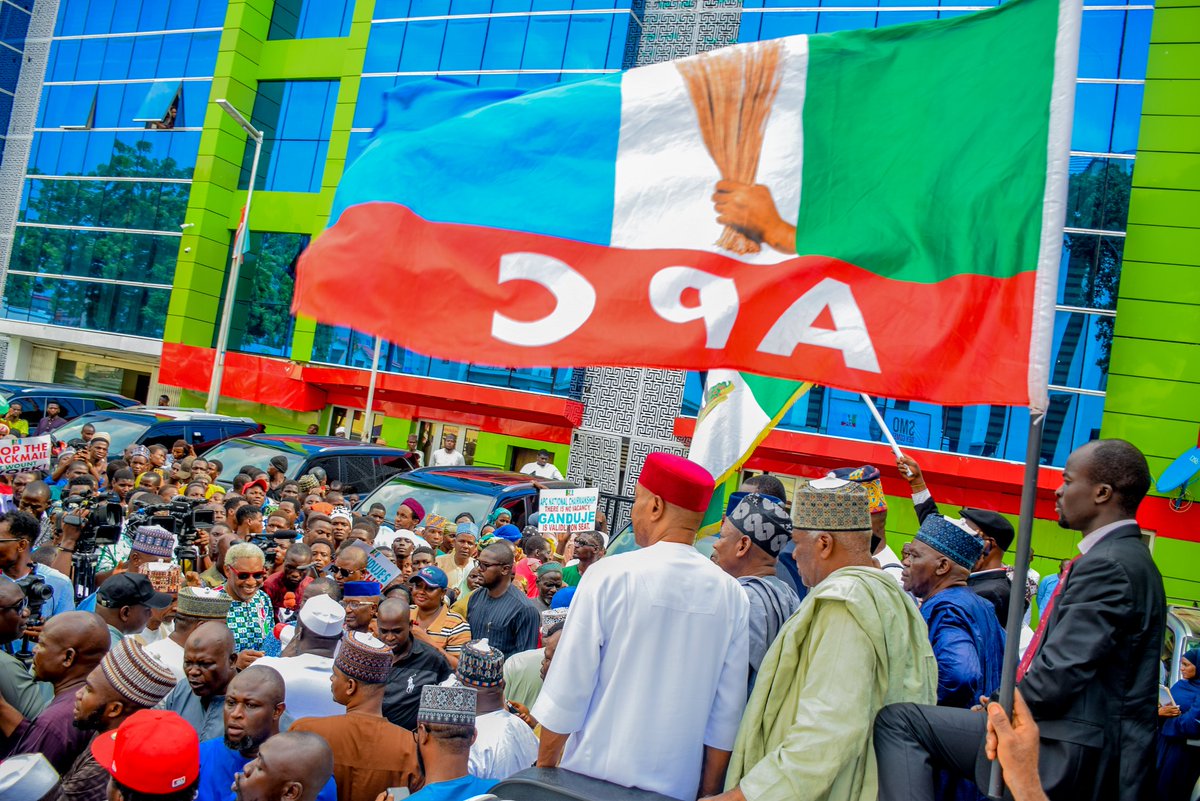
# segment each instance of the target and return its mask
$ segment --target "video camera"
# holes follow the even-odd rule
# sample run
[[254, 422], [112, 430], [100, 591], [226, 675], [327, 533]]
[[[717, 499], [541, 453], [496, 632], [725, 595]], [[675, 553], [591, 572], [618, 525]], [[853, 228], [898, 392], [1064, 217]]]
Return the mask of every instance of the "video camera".
[[76, 547], [76, 552], [82, 554], [92, 553], [99, 547], [116, 545], [122, 531], [123, 511], [121, 505], [109, 495], [101, 494], [87, 496], [71, 495], [63, 501], [63, 523], [79, 527], [81, 531]]
[[25, 595], [28, 606], [29, 616], [27, 626], [41, 626], [44, 622], [42, 611], [46, 602], [53, 598], [53, 590], [41, 576], [31, 572], [15, 582], [21, 589]]
[[270, 565], [276, 564], [279, 546], [278, 540], [288, 540], [294, 543], [301, 533], [295, 530], [281, 529], [269, 534], [264, 532], [256, 534], [250, 538], [249, 542], [260, 548], [265, 554], [265, 564]]
[[158, 525], [174, 534], [179, 548], [195, 548], [199, 532], [211, 529], [215, 521], [213, 510], [197, 508], [205, 502], [198, 499], [176, 497], [168, 503], [141, 506], [129, 518], [127, 526]]

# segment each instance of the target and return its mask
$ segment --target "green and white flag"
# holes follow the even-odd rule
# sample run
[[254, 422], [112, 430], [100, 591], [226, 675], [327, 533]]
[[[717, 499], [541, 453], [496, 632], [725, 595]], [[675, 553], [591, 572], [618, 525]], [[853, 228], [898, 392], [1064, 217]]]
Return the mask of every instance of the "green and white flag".
[[699, 413], [688, 457], [704, 467], [713, 475], [718, 487], [701, 529], [702, 534], [714, 533], [724, 511], [724, 495], [719, 490], [720, 485], [737, 472], [792, 405], [813, 386], [808, 382], [801, 383], [721, 369], [708, 372], [703, 404]]

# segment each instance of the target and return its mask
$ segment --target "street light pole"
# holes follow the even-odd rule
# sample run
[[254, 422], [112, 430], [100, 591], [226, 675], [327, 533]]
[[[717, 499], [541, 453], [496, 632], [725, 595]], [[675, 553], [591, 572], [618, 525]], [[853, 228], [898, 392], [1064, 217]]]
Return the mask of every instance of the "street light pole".
[[236, 232], [222, 313], [218, 325], [218, 334], [213, 364], [211, 381], [205, 406], [206, 412], [216, 413], [223, 377], [230, 325], [239, 277], [239, 270], [243, 246], [243, 238], [249, 236], [251, 202], [255, 185], [264, 135], [262, 131], [255, 129], [245, 117], [225, 99], [216, 99], [216, 103], [240, 126], [255, 143], [255, 147], [248, 190], [244, 210], [244, 222]]

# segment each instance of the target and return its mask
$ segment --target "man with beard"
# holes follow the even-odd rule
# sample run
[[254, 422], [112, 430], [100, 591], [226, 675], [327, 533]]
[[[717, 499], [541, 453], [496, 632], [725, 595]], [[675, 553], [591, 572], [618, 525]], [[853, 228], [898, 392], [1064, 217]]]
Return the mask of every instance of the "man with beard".
[[[129, 637], [117, 643], [87, 677], [83, 685], [77, 692], [74, 711], [74, 725], [82, 730], [104, 734], [115, 730], [136, 712], [154, 707], [164, 698], [174, 685], [174, 678], [168, 669], [147, 653], [139, 640]], [[92, 749], [86, 748], [75, 760], [48, 801], [106, 801], [111, 776], [105, 766], [96, 760]]]
[[99, 664], [109, 649], [109, 634], [106, 626], [98, 616], [84, 612], [65, 612], [47, 621], [33, 655], [33, 675], [36, 680], [52, 683], [55, 697], [44, 710], [31, 720], [7, 702], [0, 699], [0, 729], [10, 747], [0, 752], [5, 757], [29, 753], [43, 753], [59, 774], [65, 773], [89, 742], [91, 734], [73, 726], [75, 696], [87, 677]]
[[[254, 665], [241, 672], [229, 683], [224, 704], [224, 736], [203, 741], [200, 745], [200, 781], [195, 801], [228, 801], [233, 798], [232, 786], [236, 775], [244, 769], [247, 763], [259, 756], [260, 748], [265, 741], [279, 733], [280, 722], [285, 710], [285, 689], [283, 679], [278, 672], [268, 667]], [[325, 801], [336, 801], [336, 785], [330, 777], [317, 797]]]

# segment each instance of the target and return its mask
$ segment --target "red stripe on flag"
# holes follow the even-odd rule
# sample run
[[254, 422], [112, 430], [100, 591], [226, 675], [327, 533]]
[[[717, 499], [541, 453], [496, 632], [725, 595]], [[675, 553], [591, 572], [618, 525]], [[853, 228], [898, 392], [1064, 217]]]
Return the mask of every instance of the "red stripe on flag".
[[724, 367], [897, 398], [953, 404], [991, 403], [1022, 406], [1028, 403], [1026, 378], [1035, 274], [1032, 270], [1007, 279], [965, 274], [932, 285], [895, 281], [852, 264], [820, 256], [803, 256], [770, 266], [752, 266], [717, 253], [687, 250], [630, 250], [520, 232], [426, 221], [399, 204], [369, 203], [352, 207], [305, 251], [299, 262], [294, 311], [330, 324], [349, 326], [432, 357], [506, 367], [590, 366], [607, 365], [696, 370]]

